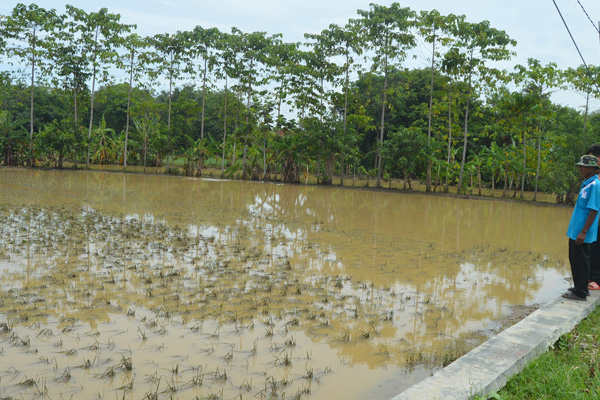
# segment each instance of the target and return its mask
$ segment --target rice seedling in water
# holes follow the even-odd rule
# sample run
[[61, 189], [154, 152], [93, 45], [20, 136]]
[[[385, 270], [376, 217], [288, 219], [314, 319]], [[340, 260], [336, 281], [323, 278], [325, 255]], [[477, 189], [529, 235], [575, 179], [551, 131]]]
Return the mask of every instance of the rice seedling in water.
[[192, 378], [191, 382], [194, 387], [198, 386], [202, 386], [203, 384], [206, 371], [206, 366], [203, 368], [200, 366], [196, 368], [194, 368], [195, 373], [193, 377]]
[[123, 354], [122, 357], [121, 361], [119, 365], [122, 370], [130, 371], [133, 369], [133, 365], [132, 358], [130, 357], [125, 357]]
[[[269, 365], [273, 378], [269, 384], [270, 391], [282, 396], [283, 390], [310, 395], [298, 383], [281, 377], [280, 372], [313, 380], [331, 359], [324, 358], [320, 349], [312, 359], [312, 344], [335, 343], [336, 336], [347, 352], [340, 360], [349, 365], [353, 364], [351, 330], [355, 339], [360, 332], [378, 340], [364, 341], [363, 345], [372, 347], [371, 355], [397, 352], [396, 345], [389, 338], [390, 324], [378, 328], [377, 323], [388, 322], [402, 334], [401, 326], [393, 319], [402, 320], [401, 308], [415, 296], [399, 294], [390, 302], [392, 288], [387, 281], [380, 290], [371, 282], [363, 279], [354, 285], [351, 277], [316, 273], [309, 277], [305, 268], [296, 268], [296, 261], [305, 256], [274, 255], [271, 248], [262, 247], [261, 231], [279, 241], [286, 241], [286, 235], [261, 223], [244, 220], [240, 227], [233, 225], [207, 240], [200, 236], [202, 227], [193, 226], [200, 234], [193, 236], [162, 221], [144, 221], [144, 217], [128, 220], [122, 216], [103, 215], [96, 211], [87, 211], [79, 216], [51, 218], [52, 210], [47, 217], [39, 216], [36, 230], [29, 239], [29, 245], [41, 240], [42, 232], [54, 229], [61, 234], [50, 244], [39, 248], [48, 254], [57, 254], [56, 264], [49, 258], [28, 271], [31, 276], [38, 274], [43, 279], [24, 288], [1, 294], [0, 311], [13, 307], [6, 325], [0, 324], [0, 335], [9, 330], [8, 323], [23, 324], [37, 326], [29, 348], [37, 349], [45, 337], [53, 337], [58, 347], [78, 350], [84, 361], [80, 368], [107, 368], [102, 377], [111, 378], [121, 371], [128, 371], [127, 355], [120, 354], [130, 342], [141, 339], [135, 358], [152, 360], [145, 365], [136, 365], [136, 372], [152, 376], [159, 364], [175, 352], [189, 351], [189, 359], [197, 363], [214, 362], [222, 368], [222, 362], [228, 362], [227, 371], [209, 374], [213, 379], [206, 379], [206, 369], [185, 369], [182, 363], [175, 374], [188, 384], [177, 386], [178, 394], [192, 386], [204, 386], [203, 392], [219, 393], [218, 385], [222, 385], [229, 379], [257, 391], [261, 385], [248, 379], [258, 369], [252, 365]], [[82, 348], [75, 337], [86, 334], [85, 330], [108, 335], [108, 342], [102, 339]], [[312, 364], [293, 362], [291, 348], [302, 352]], [[240, 351], [234, 353], [227, 340], [234, 333], [239, 337]], [[116, 333], [107, 320], [116, 321], [119, 316], [127, 329], [119, 327]], [[59, 312], [45, 307], [56, 299], [65, 306]], [[27, 248], [15, 239], [11, 248], [27, 255]], [[143, 380], [140, 392], [152, 393], [151, 382]], [[433, 310], [417, 301], [425, 320]], [[254, 326], [266, 320], [265, 335], [254, 331]], [[71, 367], [71, 381], [79, 382], [78, 370]], [[63, 319], [53, 326], [43, 324], [54, 317]], [[58, 376], [66, 365], [55, 361]], [[437, 298], [429, 294], [430, 305], [434, 306]], [[51, 364], [51, 357], [42, 352], [46, 363]], [[215, 330], [213, 334], [202, 334], [203, 324], [207, 331]], [[19, 282], [27, 274], [21, 273], [14, 281]], [[0, 249], [4, 237], [16, 236], [0, 234]], [[235, 251], [230, 244], [236, 241], [239, 245]], [[308, 245], [317, 251], [320, 243]], [[12, 257], [17, 252], [10, 250], [6, 253]], [[400, 342], [400, 352], [406, 344]], [[68, 352], [57, 354], [59, 359]], [[65, 310], [81, 311], [76, 314]], [[52, 293], [53, 287], [61, 288]]]

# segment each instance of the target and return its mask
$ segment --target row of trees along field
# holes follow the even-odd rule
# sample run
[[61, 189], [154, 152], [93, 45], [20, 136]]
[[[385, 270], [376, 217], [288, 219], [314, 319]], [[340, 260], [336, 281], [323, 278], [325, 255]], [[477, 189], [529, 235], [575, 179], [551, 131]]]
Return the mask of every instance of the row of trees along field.
[[[304, 43], [285, 43], [281, 35], [262, 32], [245, 33], [233, 27], [229, 33], [198, 26], [192, 30], [144, 37], [105, 8], [89, 13], [67, 4], [64, 14], [32, 5], [17, 4], [10, 15], [0, 15], [0, 53], [4, 67], [0, 74], [0, 159], [4, 165], [38, 165], [62, 168], [66, 159], [75, 166], [102, 163], [167, 167], [166, 171], [198, 176], [209, 162], [225, 175], [237, 174], [246, 179], [276, 179], [295, 183], [308, 173], [316, 175], [320, 183], [331, 184], [334, 174], [343, 182], [357, 175], [373, 177], [378, 187], [391, 178], [426, 182], [426, 189], [480, 193], [482, 186], [504, 188], [504, 196], [523, 196], [523, 190], [555, 192], [560, 202], [571, 202], [577, 190], [578, 177], [573, 163], [590, 144], [598, 141], [600, 114], [552, 104], [550, 94], [557, 90], [572, 90], [598, 100], [598, 67], [578, 67], [560, 71], [554, 63], [545, 65], [534, 59], [509, 71], [497, 67], [514, 56], [515, 41], [504, 31], [493, 28], [488, 21], [471, 23], [461, 15], [442, 15], [436, 10], [418, 13], [394, 3], [388, 7], [373, 4], [342, 26], [333, 24], [318, 34], [306, 34]], [[428, 60], [418, 68], [408, 68], [415, 58]]]

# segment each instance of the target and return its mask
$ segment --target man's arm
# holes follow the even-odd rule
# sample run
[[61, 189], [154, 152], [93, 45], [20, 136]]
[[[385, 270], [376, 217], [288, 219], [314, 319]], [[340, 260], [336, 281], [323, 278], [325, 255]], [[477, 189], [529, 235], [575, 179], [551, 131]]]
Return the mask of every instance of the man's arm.
[[590, 210], [584, 226], [578, 235], [576, 239], [576, 244], [583, 244], [587, 233], [594, 221], [598, 212], [597, 210]]

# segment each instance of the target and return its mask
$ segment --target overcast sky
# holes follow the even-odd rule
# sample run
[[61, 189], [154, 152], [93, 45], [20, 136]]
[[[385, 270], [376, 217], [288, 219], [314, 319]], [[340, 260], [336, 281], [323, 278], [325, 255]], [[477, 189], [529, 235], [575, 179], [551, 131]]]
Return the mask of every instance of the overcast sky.
[[[358, 9], [368, 10], [370, 1], [365, 0], [148, 0], [73, 0], [67, 3], [91, 12], [106, 7], [111, 12], [120, 14], [123, 23], [137, 24], [137, 32], [142, 35], [188, 30], [198, 25], [208, 28], [215, 27], [227, 33], [234, 26], [245, 32], [264, 31], [269, 34], [282, 33], [284, 42], [304, 41], [303, 33], [318, 33], [332, 23], [343, 25], [351, 18], [356, 18]], [[555, 6], [555, 1], [563, 15], [587, 64], [600, 65], [600, 36], [597, 30], [600, 19], [600, 0], [403, 0], [399, 2], [402, 7], [409, 7], [415, 11], [436, 9], [442, 14], [463, 14], [469, 22], [490, 21], [492, 27], [506, 31], [510, 37], [517, 41], [516, 56], [510, 64], [526, 64], [528, 58], [537, 58], [543, 63], [556, 62], [560, 68], [577, 67], [582, 62]], [[580, 95], [564, 94], [554, 96], [553, 101], [577, 107], [584, 105], [586, 100]], [[65, 10], [65, 2], [49, 0], [37, 0], [35, 4], [45, 8], [54, 8], [62, 14]], [[26, 1], [2, 0], [0, 4], [0, 14], [9, 14], [18, 2], [30, 4]], [[600, 101], [593, 101], [591, 110], [600, 110]], [[389, 0], [373, 1], [382, 5], [392, 4]], [[425, 66], [426, 60], [424, 55], [418, 62]]]

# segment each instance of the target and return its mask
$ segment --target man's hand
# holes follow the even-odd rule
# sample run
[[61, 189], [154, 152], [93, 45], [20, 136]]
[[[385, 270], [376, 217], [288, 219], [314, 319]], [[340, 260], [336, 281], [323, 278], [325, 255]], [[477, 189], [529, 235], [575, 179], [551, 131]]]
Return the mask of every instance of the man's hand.
[[576, 244], [579, 245], [584, 243], [586, 235], [589, 229], [593, 223], [595, 219], [598, 212], [597, 210], [590, 210], [584, 226], [578, 235], [576, 239]]

